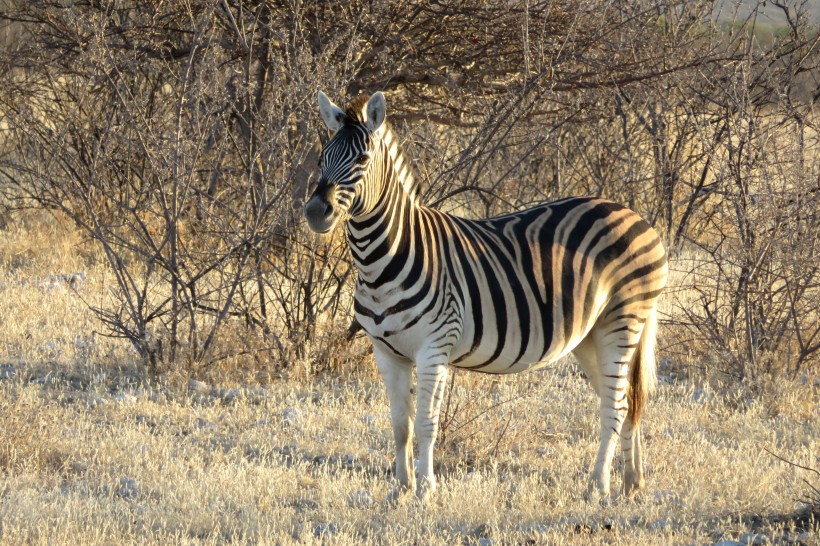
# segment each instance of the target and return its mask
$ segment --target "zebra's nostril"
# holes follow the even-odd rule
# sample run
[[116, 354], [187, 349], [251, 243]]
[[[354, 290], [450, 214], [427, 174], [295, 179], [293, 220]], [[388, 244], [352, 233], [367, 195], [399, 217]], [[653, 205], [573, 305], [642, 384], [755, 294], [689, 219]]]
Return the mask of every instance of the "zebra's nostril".
[[328, 218], [333, 212], [333, 206], [315, 197], [314, 196], [305, 206], [305, 215], [310, 217], [319, 218]]

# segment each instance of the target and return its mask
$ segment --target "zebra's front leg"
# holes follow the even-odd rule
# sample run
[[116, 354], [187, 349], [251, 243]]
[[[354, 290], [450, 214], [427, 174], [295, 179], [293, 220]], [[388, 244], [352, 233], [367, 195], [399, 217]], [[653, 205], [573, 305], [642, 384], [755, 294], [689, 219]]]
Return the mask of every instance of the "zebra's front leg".
[[418, 498], [425, 504], [436, 488], [436, 481], [434, 473], [433, 460], [434, 445], [437, 437], [441, 402], [445, 388], [448, 369], [448, 361], [440, 354], [429, 358], [424, 357], [417, 360], [417, 408], [415, 428], [419, 446], [419, 458], [418, 475], [419, 485], [417, 491]]
[[384, 351], [374, 344], [374, 352], [378, 368], [385, 384], [389, 403], [396, 450], [395, 465], [395, 476], [399, 486], [387, 499], [392, 502], [396, 501], [401, 494], [406, 491], [413, 492], [416, 488], [416, 481], [413, 466], [412, 431], [411, 425], [412, 411], [412, 363], [407, 360], [399, 359]]

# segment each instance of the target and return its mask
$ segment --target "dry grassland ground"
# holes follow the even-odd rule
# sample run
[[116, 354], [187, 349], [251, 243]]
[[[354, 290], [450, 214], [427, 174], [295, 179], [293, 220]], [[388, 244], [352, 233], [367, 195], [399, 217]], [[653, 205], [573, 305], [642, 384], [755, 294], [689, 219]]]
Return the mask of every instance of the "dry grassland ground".
[[[596, 398], [571, 361], [540, 372], [502, 379], [459, 373], [449, 406], [445, 441], [437, 455], [440, 489], [429, 506], [421, 507], [410, 498], [389, 507], [392, 438], [385, 396], [369, 355], [357, 369], [344, 370], [334, 377], [305, 378], [297, 373], [259, 381], [251, 376], [212, 372], [192, 381], [179, 371], [152, 379], [143, 374], [127, 346], [92, 333], [99, 329], [80, 297], [93, 303], [107, 296], [107, 276], [64, 223], [29, 218], [12, 221], [1, 234], [0, 249], [0, 543], [5, 544], [607, 544], [713, 544], [721, 539], [818, 545], [816, 524], [800, 501], [810, 490], [803, 479], [816, 484], [816, 476], [776, 459], [767, 450], [802, 466], [816, 467], [820, 444], [817, 383], [810, 377], [756, 391], [749, 386], [698, 379], [662, 367], [660, 388], [645, 417], [648, 488], [636, 501], [616, 501], [606, 505], [584, 502], [582, 494], [597, 446]], [[86, 277], [53, 276], [80, 272]], [[618, 465], [613, 484], [621, 484]], [[364, 340], [353, 349], [364, 353]]]

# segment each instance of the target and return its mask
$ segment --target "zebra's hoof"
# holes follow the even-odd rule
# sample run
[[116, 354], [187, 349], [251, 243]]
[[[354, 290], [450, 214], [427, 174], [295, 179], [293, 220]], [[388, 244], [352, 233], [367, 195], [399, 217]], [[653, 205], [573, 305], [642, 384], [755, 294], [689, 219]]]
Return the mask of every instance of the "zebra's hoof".
[[629, 499], [633, 499], [644, 489], [645, 483], [643, 476], [639, 476], [635, 474], [626, 474], [624, 478], [624, 496]]
[[608, 489], [602, 489], [598, 483], [591, 482], [583, 495], [584, 502], [593, 503], [598, 503], [602, 506], [608, 506], [614, 502], [614, 501]]
[[411, 496], [415, 489], [410, 487], [401, 485], [396, 485], [385, 498], [384, 504], [388, 506], [396, 506], [403, 499]]
[[416, 492], [417, 500], [423, 505], [429, 504], [431, 498], [436, 489], [436, 485], [435, 481], [429, 481], [429, 479], [423, 479], [421, 483]]

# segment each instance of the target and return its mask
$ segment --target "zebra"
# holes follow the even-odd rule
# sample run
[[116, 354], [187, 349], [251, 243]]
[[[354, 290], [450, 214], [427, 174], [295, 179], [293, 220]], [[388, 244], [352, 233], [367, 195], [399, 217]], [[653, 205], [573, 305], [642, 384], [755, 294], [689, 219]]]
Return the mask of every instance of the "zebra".
[[[476, 220], [462, 218], [422, 205], [410, 166], [386, 117], [386, 102], [382, 92], [357, 97], [343, 111], [319, 91], [318, 104], [321, 117], [332, 135], [321, 151], [321, 175], [303, 210], [307, 225], [314, 233], [328, 233], [344, 222], [351, 254], [358, 272], [354, 300], [354, 315], [372, 342], [376, 364], [386, 387], [394, 436], [396, 488], [390, 498], [414, 491], [424, 503], [437, 488], [432, 461], [448, 367], [502, 375], [540, 368], [572, 352], [600, 399], [600, 443], [585, 497], [610, 497], [610, 469], [619, 437], [624, 459], [623, 494], [631, 496], [644, 487], [640, 421], [647, 398], [656, 384], [655, 355], [658, 298], [666, 284], [668, 269], [666, 251], [656, 231], [633, 210], [599, 197], [572, 197], [492, 218]], [[415, 431], [419, 449], [417, 477], [414, 472], [412, 437]], [[413, 369], [417, 380], [415, 423], [412, 416]]]

